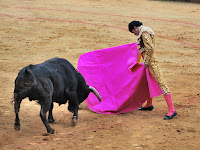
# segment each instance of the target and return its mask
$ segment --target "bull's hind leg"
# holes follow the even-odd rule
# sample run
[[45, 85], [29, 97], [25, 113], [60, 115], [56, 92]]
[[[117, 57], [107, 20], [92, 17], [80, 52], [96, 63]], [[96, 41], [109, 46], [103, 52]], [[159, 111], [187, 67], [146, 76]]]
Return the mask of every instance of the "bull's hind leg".
[[48, 119], [49, 123], [51, 123], [55, 124], [56, 123], [53, 117], [53, 113], [52, 112], [54, 105], [52, 101], [51, 106], [49, 112]]
[[16, 114], [15, 120], [14, 129], [18, 131], [20, 130], [20, 125], [19, 114], [20, 106], [22, 99], [17, 99], [17, 97], [18, 96], [14, 95], [14, 102], [15, 116]]
[[55, 130], [51, 128], [46, 118], [47, 111], [49, 111], [51, 104], [52, 101], [48, 99], [49, 100], [45, 100], [41, 102], [40, 101], [41, 107], [40, 116], [42, 121], [44, 124], [47, 130], [47, 132], [53, 134]]

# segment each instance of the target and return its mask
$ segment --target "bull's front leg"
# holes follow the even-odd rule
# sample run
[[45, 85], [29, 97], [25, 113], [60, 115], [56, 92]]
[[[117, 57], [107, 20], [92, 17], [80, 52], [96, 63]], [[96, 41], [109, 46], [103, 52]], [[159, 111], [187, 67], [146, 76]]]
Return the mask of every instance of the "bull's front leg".
[[72, 119], [72, 125], [75, 126], [77, 125], [78, 119], [78, 113], [79, 105], [77, 97], [77, 93], [75, 92], [71, 92], [70, 96], [68, 109], [69, 111], [74, 113]]
[[78, 110], [79, 109], [75, 110], [72, 118], [72, 125], [75, 126], [77, 125], [78, 119]]
[[53, 113], [52, 112], [54, 105], [52, 101], [51, 106], [49, 112], [48, 118], [48, 122], [51, 123], [55, 124], [56, 123], [53, 117]]

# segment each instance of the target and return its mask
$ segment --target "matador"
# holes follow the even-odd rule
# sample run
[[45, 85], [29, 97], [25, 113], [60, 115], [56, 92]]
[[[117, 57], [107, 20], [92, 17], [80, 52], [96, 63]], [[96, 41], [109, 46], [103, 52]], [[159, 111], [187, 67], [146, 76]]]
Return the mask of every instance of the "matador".
[[[170, 91], [163, 78], [163, 77], [162, 73], [160, 69], [158, 60], [155, 54], [155, 35], [153, 31], [150, 27], [147, 27], [143, 26], [142, 22], [138, 21], [133, 21], [129, 23], [129, 30], [132, 34], [133, 33], [138, 36], [137, 41], [138, 47], [140, 54], [138, 60], [139, 62], [142, 56], [143, 59], [144, 67], [148, 67], [148, 68], [150, 72], [153, 76], [162, 90], [164, 95], [164, 97], [168, 106], [168, 113], [169, 114], [165, 115], [164, 120], [171, 119], [175, 116], [177, 115], [177, 113], [174, 108]], [[151, 98], [147, 100], [147, 104], [143, 107], [142, 106], [138, 109], [140, 110], [149, 111], [154, 109], [153, 105], [152, 104], [152, 98]]]

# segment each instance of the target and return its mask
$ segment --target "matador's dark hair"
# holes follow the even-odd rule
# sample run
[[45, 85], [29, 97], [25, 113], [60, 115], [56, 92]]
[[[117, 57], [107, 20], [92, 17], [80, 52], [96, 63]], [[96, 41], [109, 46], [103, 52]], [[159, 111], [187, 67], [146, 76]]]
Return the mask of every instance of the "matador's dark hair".
[[129, 23], [128, 28], [129, 26], [129, 30], [132, 34], [132, 31], [136, 25], [136, 27], [143, 25], [142, 22], [138, 21], [133, 21]]

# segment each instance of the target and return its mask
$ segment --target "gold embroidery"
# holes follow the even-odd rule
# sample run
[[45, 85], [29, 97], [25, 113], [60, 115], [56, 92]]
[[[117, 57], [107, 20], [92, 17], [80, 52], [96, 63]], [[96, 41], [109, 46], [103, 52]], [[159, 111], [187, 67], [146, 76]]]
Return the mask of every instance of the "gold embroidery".
[[150, 28], [146, 27], [142, 27], [139, 34], [137, 42], [138, 44], [138, 48], [140, 53], [141, 53], [144, 60], [144, 65], [145, 63], [148, 67], [150, 72], [158, 83], [164, 94], [169, 94], [170, 91], [168, 87], [163, 79], [163, 76], [161, 71], [159, 65], [156, 55], [154, 54], [155, 40], [154, 33]]

